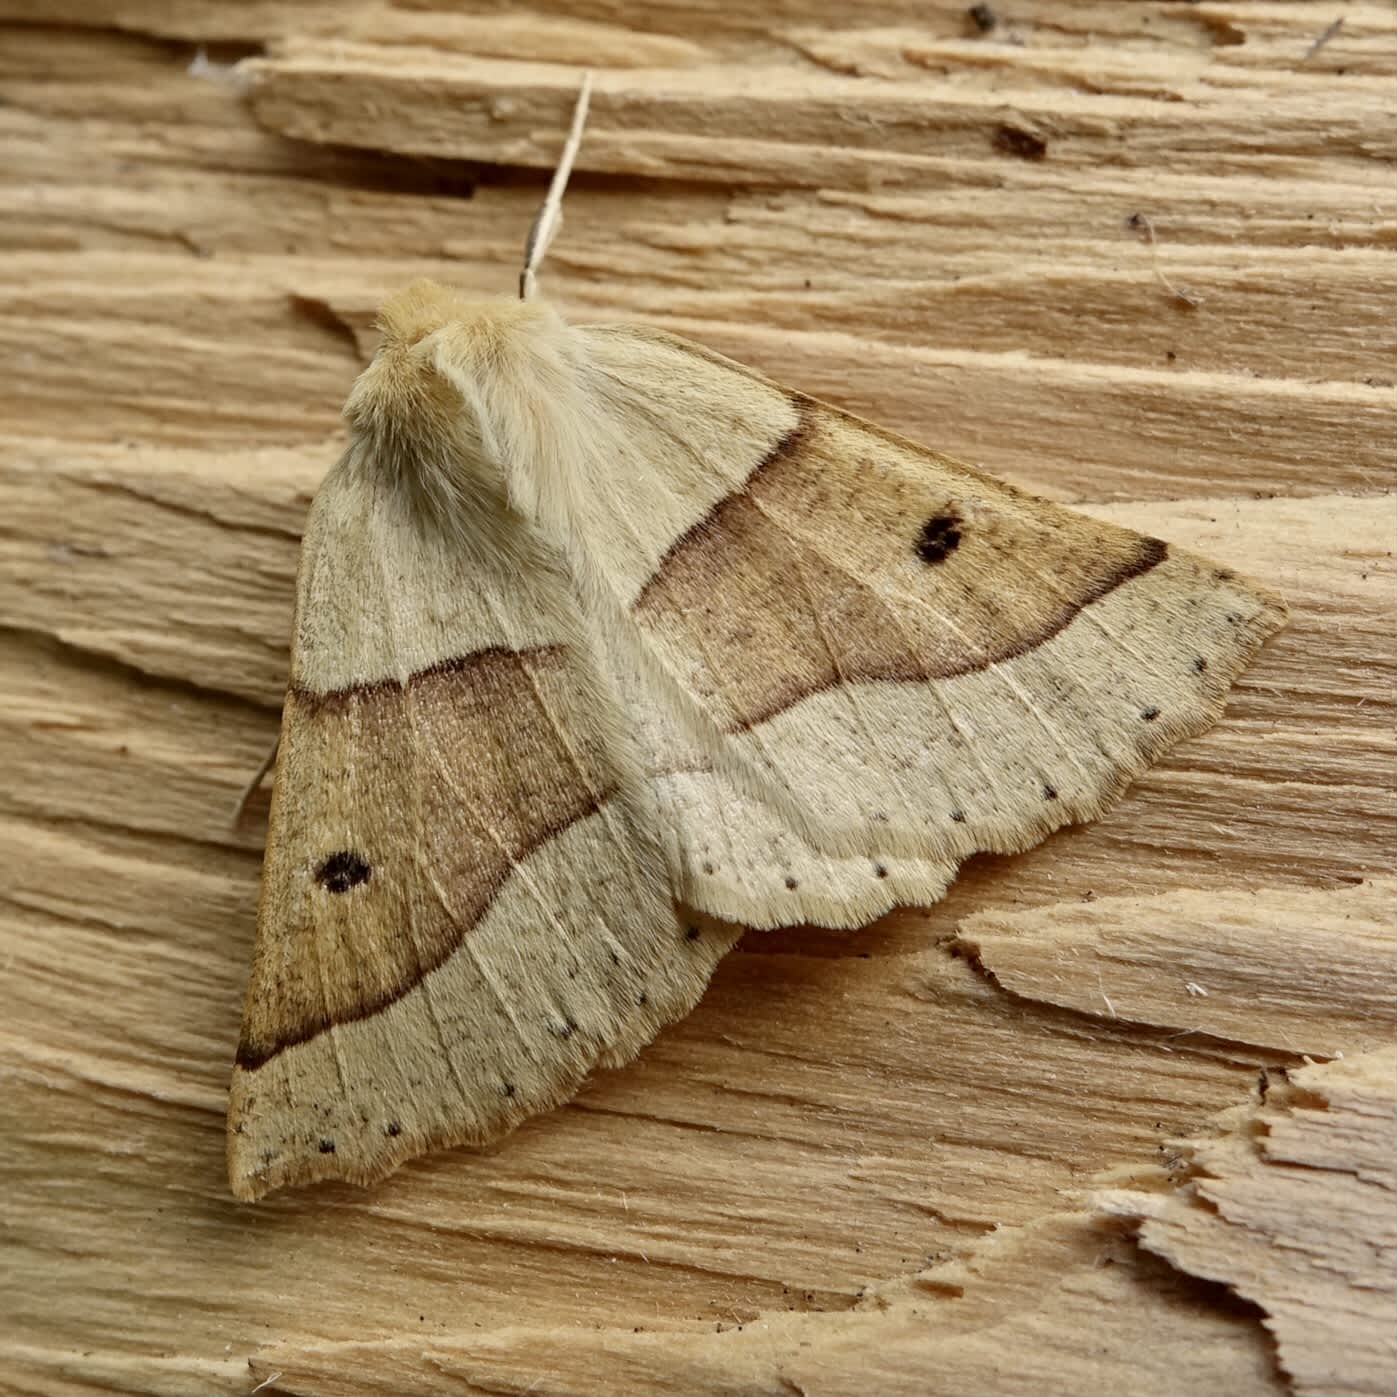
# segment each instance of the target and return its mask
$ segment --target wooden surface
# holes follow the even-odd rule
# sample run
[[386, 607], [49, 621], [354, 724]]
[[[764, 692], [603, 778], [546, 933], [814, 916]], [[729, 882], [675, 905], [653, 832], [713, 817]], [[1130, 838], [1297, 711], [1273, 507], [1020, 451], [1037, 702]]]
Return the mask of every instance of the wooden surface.
[[[1386, 3], [1017, 3], [983, 34], [957, 3], [538, 0], [527, 15], [502, 4], [171, 0], [0, 0], [0, 241], [0, 841], [5, 1012], [0, 1018], [0, 1388], [11, 1391], [562, 1392], [1391, 1392], [1392, 1346], [1393, 15]], [[1034, 489], [1211, 554], [1283, 591], [1293, 610], [1212, 733], [1179, 749], [1103, 820], [1019, 858], [974, 860], [944, 903], [853, 934], [748, 935], [695, 1014], [623, 1069], [491, 1150], [425, 1159], [368, 1194], [335, 1186], [237, 1207], [223, 1177], [223, 1110], [252, 930], [266, 798], [238, 831], [228, 814], [278, 722], [298, 533], [382, 294], [421, 272], [506, 295], [583, 66], [596, 70], [594, 117], [543, 288], [575, 317], [644, 319], [670, 327]]]

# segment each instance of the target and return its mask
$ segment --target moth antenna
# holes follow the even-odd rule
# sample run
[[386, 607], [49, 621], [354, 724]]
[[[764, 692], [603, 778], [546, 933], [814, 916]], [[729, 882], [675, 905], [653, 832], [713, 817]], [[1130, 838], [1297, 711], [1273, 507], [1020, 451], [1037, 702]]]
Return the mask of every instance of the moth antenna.
[[246, 812], [250, 802], [274, 764], [278, 753], [280, 736], [272, 742], [270, 749], [257, 770], [242, 790], [235, 807], [232, 822], [234, 826], [240, 824]]
[[583, 74], [569, 133], [544, 201], [532, 223], [525, 241], [523, 266], [520, 273], [519, 290], [520, 300], [530, 299], [536, 288], [536, 273], [562, 220], [561, 200], [580, 146], [589, 108], [592, 76], [589, 70]]

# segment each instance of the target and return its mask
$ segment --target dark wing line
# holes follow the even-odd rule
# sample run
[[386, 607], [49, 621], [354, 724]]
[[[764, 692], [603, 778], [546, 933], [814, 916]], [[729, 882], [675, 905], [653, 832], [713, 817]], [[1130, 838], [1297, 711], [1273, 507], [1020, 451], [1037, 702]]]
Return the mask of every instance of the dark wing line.
[[319, 692], [302, 685], [292, 685], [288, 694], [306, 706], [311, 713], [342, 710], [353, 699], [361, 699], [409, 689], [429, 679], [446, 675], [467, 674], [507, 662], [512, 663], [527, 659], [552, 659], [562, 654], [565, 648], [561, 645], [542, 645], [516, 650], [500, 646], [490, 646], [438, 662], [410, 674], [404, 682], [392, 677]]
[[797, 411], [797, 421], [761, 458], [749, 473], [742, 486], [721, 498], [697, 521], [671, 543], [657, 564], [650, 578], [632, 603], [632, 609], [638, 611], [644, 607], [651, 589], [661, 581], [672, 560], [687, 547], [700, 540], [718, 523], [724, 510], [733, 500], [744, 496], [758, 477], [766, 470], [799, 452], [810, 426], [804, 400], [788, 394]]
[[[935, 668], [925, 666], [915, 675], [891, 668], [886, 672], [861, 672], [851, 677], [856, 682], [895, 682], [944, 680], [985, 671], [994, 666], [1022, 656], [1050, 641], [1072, 624], [1087, 607], [1101, 600], [1129, 581], [1150, 571], [1168, 557], [1168, 546], [1159, 539], [1142, 537], [1137, 556], [1097, 582], [1093, 587], [1068, 604], [1035, 631], [993, 651], [955, 665], [945, 665]], [[834, 685], [803, 686], [783, 694], [733, 725], [732, 731], [749, 731]]]

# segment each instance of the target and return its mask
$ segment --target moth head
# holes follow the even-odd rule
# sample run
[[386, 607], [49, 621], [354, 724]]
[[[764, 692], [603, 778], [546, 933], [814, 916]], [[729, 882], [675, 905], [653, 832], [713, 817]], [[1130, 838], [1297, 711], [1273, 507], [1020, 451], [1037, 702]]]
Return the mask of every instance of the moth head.
[[534, 502], [539, 457], [558, 454], [557, 425], [568, 420], [568, 400], [576, 393], [577, 359], [568, 327], [549, 306], [538, 301], [478, 300], [429, 281], [417, 281], [385, 303], [377, 320], [382, 339], [374, 360], [355, 382], [344, 411], [354, 436], [364, 444], [366, 465], [392, 474], [441, 511], [480, 506], [489, 496], [527, 510]]

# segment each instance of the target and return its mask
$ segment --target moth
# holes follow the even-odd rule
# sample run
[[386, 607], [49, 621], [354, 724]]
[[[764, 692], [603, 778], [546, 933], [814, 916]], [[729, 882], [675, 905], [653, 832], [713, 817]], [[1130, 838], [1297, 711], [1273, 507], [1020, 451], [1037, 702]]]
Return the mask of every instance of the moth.
[[971, 853], [1024, 851], [1064, 824], [1095, 819], [1162, 752], [1217, 720], [1230, 684], [1284, 617], [1280, 600], [1227, 570], [1165, 544], [1034, 497], [672, 334], [628, 325], [572, 326], [531, 291], [560, 186], [557, 178], [526, 259], [520, 300], [481, 300], [423, 281], [382, 307], [380, 346], [346, 403], [349, 445], [316, 494], [305, 531], [257, 934], [228, 1114], [230, 1187], [241, 1199], [327, 1177], [368, 1184], [429, 1149], [487, 1142], [569, 1099], [595, 1068], [622, 1064], [694, 1004], [743, 927], [859, 927], [895, 906], [936, 902]]

